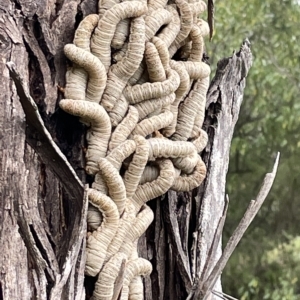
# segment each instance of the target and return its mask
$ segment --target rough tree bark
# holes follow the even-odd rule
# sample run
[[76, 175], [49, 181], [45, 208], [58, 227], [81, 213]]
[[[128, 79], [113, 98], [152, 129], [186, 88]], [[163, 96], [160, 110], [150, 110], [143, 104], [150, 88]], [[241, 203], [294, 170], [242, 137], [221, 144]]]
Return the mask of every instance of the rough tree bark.
[[[0, 184], [0, 246], [1, 250], [0, 263], [0, 299], [84, 299], [83, 280], [85, 237], [85, 222], [86, 202], [83, 185], [88, 182], [83, 167], [84, 127], [73, 117], [58, 109], [57, 104], [62, 96], [57, 86], [65, 86], [66, 60], [62, 51], [64, 45], [72, 41], [75, 29], [82, 17], [96, 11], [97, 1], [86, 0], [48, 1], [2, 0], [0, 4], [0, 65], [2, 77], [1, 83], [0, 118], [1, 145]], [[146, 233], [139, 241], [140, 254], [153, 264], [152, 276], [145, 279], [145, 299], [184, 299], [199, 290], [199, 283], [204, 281], [222, 252], [217, 228], [225, 207], [225, 176], [227, 171], [229, 150], [234, 125], [237, 120], [247, 73], [251, 64], [251, 54], [247, 42], [232, 58], [220, 62], [216, 79], [212, 82], [208, 95], [205, 128], [209, 135], [209, 143], [203, 155], [209, 173], [203, 185], [189, 194], [171, 192], [149, 204], [155, 213], [155, 220]], [[62, 168], [66, 161], [48, 138], [33, 108], [28, 101], [29, 93], [36, 104], [47, 129], [76, 172], [77, 178], [69, 168]], [[15, 85], [5, 64], [12, 60], [24, 81], [24, 87]], [[220, 290], [220, 281], [215, 288]], [[87, 296], [90, 289], [87, 283]], [[15, 79], [20, 81], [15, 73]]]

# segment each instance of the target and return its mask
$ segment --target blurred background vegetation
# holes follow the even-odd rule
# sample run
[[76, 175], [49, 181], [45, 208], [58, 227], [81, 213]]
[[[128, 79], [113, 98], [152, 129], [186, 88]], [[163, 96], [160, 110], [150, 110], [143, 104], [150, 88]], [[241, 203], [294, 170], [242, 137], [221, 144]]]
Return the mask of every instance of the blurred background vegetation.
[[227, 191], [230, 201], [223, 243], [225, 244], [241, 218], [250, 200], [255, 198], [265, 173], [271, 171], [277, 151], [281, 152], [280, 164], [274, 185], [261, 210], [246, 233], [224, 271], [222, 278], [224, 292], [242, 300], [270, 299], [275, 300], [300, 300], [300, 143], [300, 1], [283, 0], [279, 1], [269, 0], [262, 1], [258, 0], [247, 1], [237, 0], [220, 0], [215, 2], [215, 32], [212, 42], [206, 44], [212, 67], [215, 68], [218, 60], [223, 57], [230, 56], [234, 50], [238, 50], [244, 38], [250, 39], [254, 62], [247, 79], [244, 100], [232, 145], [229, 172], [227, 179]]

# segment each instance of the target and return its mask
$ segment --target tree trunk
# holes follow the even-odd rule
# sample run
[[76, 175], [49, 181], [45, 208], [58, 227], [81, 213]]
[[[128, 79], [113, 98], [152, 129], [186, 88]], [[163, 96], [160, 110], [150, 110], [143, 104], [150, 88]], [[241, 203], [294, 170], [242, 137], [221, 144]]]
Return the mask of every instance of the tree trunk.
[[[65, 85], [66, 60], [62, 51], [64, 44], [72, 42], [76, 26], [83, 16], [97, 12], [97, 1], [86, 0], [82, 1], [16, 1], [2, 0], [0, 4], [0, 50], [2, 79], [1, 84], [1, 113], [0, 122], [2, 159], [0, 167], [1, 180], [0, 241], [2, 255], [0, 257], [0, 299], [84, 299], [83, 277], [84, 267], [86, 201], [83, 184], [87, 182], [83, 164], [84, 128], [76, 119], [56, 107], [62, 95], [57, 86]], [[225, 200], [225, 177], [228, 165], [230, 143], [234, 125], [237, 120], [247, 73], [251, 63], [251, 54], [246, 42], [240, 52], [220, 63], [218, 75], [211, 85], [208, 96], [205, 128], [209, 136], [209, 144], [203, 154], [203, 158], [208, 168], [208, 175], [202, 186], [191, 192], [179, 193], [171, 192], [149, 203], [155, 214], [155, 220], [139, 241], [139, 255], [151, 261], [153, 268], [151, 276], [144, 279], [145, 299], [184, 299], [201, 290], [199, 282], [204, 282], [221, 253], [220, 235], [217, 229], [224, 210]], [[33, 109], [25, 100], [28, 92], [12, 82], [7, 65], [8, 60], [14, 62], [21, 76], [25, 80], [24, 84], [37, 106], [47, 129], [76, 172], [77, 178], [70, 168], [64, 167], [66, 162], [49, 140]], [[88, 280], [86, 285], [87, 297], [90, 290]], [[220, 280], [214, 288], [220, 290]]]

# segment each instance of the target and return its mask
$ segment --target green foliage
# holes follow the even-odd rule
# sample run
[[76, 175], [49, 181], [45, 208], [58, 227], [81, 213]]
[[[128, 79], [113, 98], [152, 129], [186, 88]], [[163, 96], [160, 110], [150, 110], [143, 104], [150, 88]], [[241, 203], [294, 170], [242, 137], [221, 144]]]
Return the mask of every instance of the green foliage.
[[241, 296], [241, 300], [248, 300], [257, 298], [258, 299], [283, 300], [298, 300], [300, 297], [299, 281], [300, 275], [300, 237], [293, 238], [287, 243], [283, 243], [275, 248], [264, 253], [261, 260], [260, 273], [256, 275], [253, 274], [247, 285], [240, 287], [238, 291]]
[[[281, 152], [280, 166], [273, 188], [264, 205], [227, 266], [223, 275], [224, 291], [242, 299], [300, 299], [299, 291], [295, 291], [300, 279], [299, 271], [291, 271], [290, 260], [283, 259], [280, 265], [272, 263], [266, 255], [275, 255], [275, 250], [288, 240], [287, 235], [296, 237], [299, 233], [300, 209], [299, 201], [300, 189], [299, 173], [300, 141], [300, 99], [299, 95], [300, 85], [300, 5], [295, 1], [288, 0], [276, 1], [244, 1], [240, 0], [230, 1], [216, 1], [215, 35], [207, 50], [211, 57], [213, 67], [220, 58], [230, 55], [234, 49], [239, 49], [243, 39], [247, 37], [251, 41], [254, 61], [247, 79], [244, 100], [232, 145], [229, 172], [227, 180], [227, 191], [231, 201], [225, 229], [225, 243], [242, 216], [250, 200], [255, 198], [265, 173], [270, 171], [277, 151]], [[285, 252], [296, 262], [293, 252]], [[296, 247], [289, 246], [295, 251]]]

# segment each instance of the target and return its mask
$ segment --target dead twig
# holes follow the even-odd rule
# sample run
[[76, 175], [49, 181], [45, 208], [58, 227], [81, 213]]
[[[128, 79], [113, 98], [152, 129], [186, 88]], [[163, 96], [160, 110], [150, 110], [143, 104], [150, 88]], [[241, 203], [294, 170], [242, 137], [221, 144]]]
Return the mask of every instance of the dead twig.
[[259, 192], [255, 200], [251, 200], [251, 201], [242, 219], [230, 238], [221, 256], [213, 269], [206, 278], [206, 274], [208, 271], [207, 266], [212, 264], [208, 262], [212, 256], [214, 249], [220, 238], [219, 231], [222, 227], [224, 225], [226, 212], [227, 208], [225, 203], [223, 214], [219, 221], [218, 228], [214, 237], [211, 248], [200, 279], [196, 280], [186, 300], [195, 299], [207, 300], [209, 295], [212, 293], [223, 299], [229, 299], [234, 300], [236, 299], [218, 291], [212, 290], [233, 252], [243, 236], [245, 232], [258, 212], [267, 196], [273, 184], [276, 175], [279, 162], [280, 153], [278, 153], [271, 173], [267, 173], [265, 177]]
[[271, 173], [267, 173], [265, 177], [260, 190], [255, 200], [251, 200], [251, 201], [244, 215], [239, 224], [230, 238], [224, 250], [222, 255], [215, 266], [210, 274], [203, 284], [201, 290], [202, 295], [204, 295], [203, 300], [206, 300], [217, 279], [221, 274], [231, 255], [247, 229], [258, 212], [267, 196], [273, 184], [277, 171], [279, 160], [280, 154], [278, 153]]
[[215, 290], [212, 290], [211, 292], [218, 297], [225, 300], [238, 300], [238, 299], [226, 294], [222, 292], [219, 292]]

